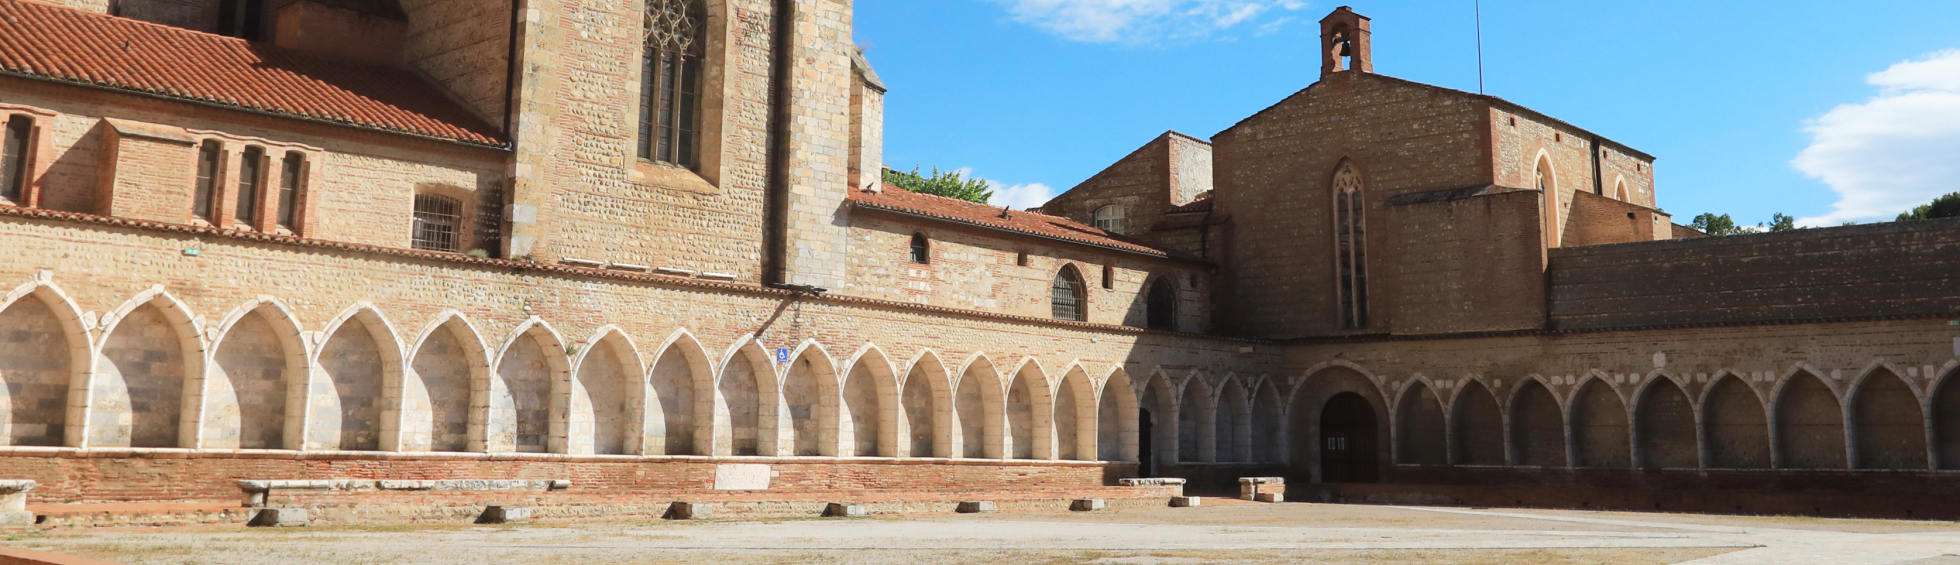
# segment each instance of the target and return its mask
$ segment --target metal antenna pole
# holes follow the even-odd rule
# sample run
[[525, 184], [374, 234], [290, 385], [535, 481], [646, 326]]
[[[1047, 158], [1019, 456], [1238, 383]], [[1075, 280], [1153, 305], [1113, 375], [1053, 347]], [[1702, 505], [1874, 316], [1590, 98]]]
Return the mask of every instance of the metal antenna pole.
[[1477, 49], [1479, 84], [1479, 94], [1485, 94], [1485, 76], [1483, 46], [1481, 27], [1481, 0], [1475, 0]]

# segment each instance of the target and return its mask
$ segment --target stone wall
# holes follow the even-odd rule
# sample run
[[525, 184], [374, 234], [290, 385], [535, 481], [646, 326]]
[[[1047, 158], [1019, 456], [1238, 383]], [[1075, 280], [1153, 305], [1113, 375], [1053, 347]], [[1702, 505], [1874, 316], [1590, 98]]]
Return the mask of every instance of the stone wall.
[[1768, 234], [1586, 247], [1553, 251], [1550, 261], [1551, 320], [1554, 327], [1568, 330], [1644, 326], [1950, 314], [1957, 293], [1954, 274], [1960, 270], [1960, 221], [1942, 220], [1803, 230]]

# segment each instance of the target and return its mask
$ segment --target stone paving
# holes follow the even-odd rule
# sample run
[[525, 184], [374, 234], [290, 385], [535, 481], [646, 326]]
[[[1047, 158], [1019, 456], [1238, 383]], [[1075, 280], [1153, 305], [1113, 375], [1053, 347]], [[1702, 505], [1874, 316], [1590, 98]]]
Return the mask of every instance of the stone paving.
[[511, 527], [328, 528], [268, 530], [231, 528], [52, 532], [11, 536], [9, 545], [69, 553], [139, 565], [189, 563], [219, 565], [274, 562], [331, 564], [520, 562], [525, 563], [956, 563], [979, 562], [1152, 564], [1179, 563], [1676, 563], [1719, 565], [1811, 563], [1838, 565], [1960, 562], [1960, 523], [1727, 517], [1593, 512], [1288, 504], [1252, 505], [1205, 499], [1209, 507], [1064, 514], [1008, 514], [891, 518], [532, 525]]

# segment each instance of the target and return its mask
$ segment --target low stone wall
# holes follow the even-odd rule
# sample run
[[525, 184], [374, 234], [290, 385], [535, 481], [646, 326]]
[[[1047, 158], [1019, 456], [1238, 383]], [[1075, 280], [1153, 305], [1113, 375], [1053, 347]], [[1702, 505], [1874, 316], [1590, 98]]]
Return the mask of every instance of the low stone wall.
[[1288, 487], [1288, 499], [1303, 502], [1341, 502], [1410, 505], [1562, 508], [1737, 514], [1955, 520], [1960, 514], [1960, 473], [1924, 471], [1706, 470], [1589, 470], [1395, 466], [1384, 484], [1308, 484], [1298, 481]]
[[[576, 501], [669, 500], [686, 493], [755, 492], [778, 498], [780, 493], [891, 492], [940, 493], [952, 500], [960, 493], [1063, 491], [1100, 488], [1135, 474], [1135, 463], [931, 459], [829, 458], [572, 456], [539, 454], [406, 454], [330, 452], [196, 452], [184, 450], [116, 450], [0, 449], [0, 477], [38, 481], [41, 486], [31, 493], [30, 504], [144, 503], [241, 500], [239, 481], [423, 480], [570, 480], [569, 488], [545, 494]], [[381, 491], [374, 496], [453, 497], [472, 493], [429, 491]], [[730, 469], [746, 472], [745, 483], [731, 484]], [[501, 495], [499, 500], [517, 500], [519, 493], [473, 493]], [[291, 496], [282, 491], [271, 496], [276, 506], [281, 496]], [[739, 491], [717, 491], [717, 486], [743, 488]]]

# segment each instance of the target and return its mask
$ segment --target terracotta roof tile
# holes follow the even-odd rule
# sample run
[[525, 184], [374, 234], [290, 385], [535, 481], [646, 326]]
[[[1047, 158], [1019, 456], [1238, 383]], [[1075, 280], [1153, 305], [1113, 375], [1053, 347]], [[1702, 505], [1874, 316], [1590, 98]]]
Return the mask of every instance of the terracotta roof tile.
[[1211, 196], [1205, 196], [1186, 204], [1169, 209], [1166, 213], [1171, 214], [1210, 212], [1214, 209], [1214, 202]]
[[1003, 217], [1002, 208], [957, 199], [911, 192], [887, 183], [879, 193], [851, 190], [848, 199], [854, 206], [930, 217], [959, 223], [1159, 257], [1168, 257], [1169, 253], [1123, 239], [1118, 235], [1064, 218], [1028, 211], [1013, 211]]
[[412, 73], [398, 69], [344, 63], [248, 41], [23, 0], [0, 0], [0, 73], [187, 101], [234, 107], [249, 111], [493, 147], [506, 146], [500, 133]]

